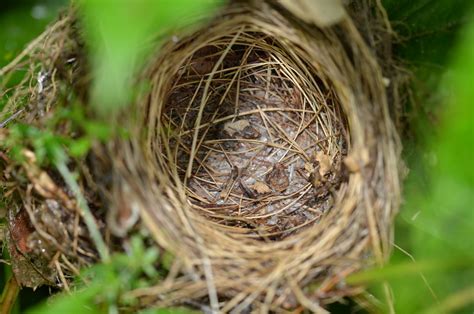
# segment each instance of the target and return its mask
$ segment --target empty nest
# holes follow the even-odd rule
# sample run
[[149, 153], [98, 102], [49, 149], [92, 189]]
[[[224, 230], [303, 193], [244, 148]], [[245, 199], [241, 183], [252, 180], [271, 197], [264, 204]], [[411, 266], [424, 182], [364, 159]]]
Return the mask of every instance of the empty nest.
[[175, 77], [171, 78], [174, 84], [166, 96], [161, 120], [150, 127], [154, 129], [165, 128], [165, 132], [158, 142], [165, 147], [158, 148], [162, 152], [172, 151], [172, 156], [159, 156], [170, 169], [176, 169], [183, 184], [191, 207], [211, 220], [228, 227], [228, 232], [244, 233], [250, 236], [274, 241], [318, 220], [331, 206], [336, 192], [342, 180], [341, 161], [347, 150], [346, 143], [347, 133], [341, 109], [334, 101], [335, 97], [319, 78], [313, 75], [306, 60], [287, 54], [278, 40], [256, 30], [243, 28], [240, 32], [236, 30], [205, 43], [192, 40], [180, 44], [176, 55], [193, 54], [180, 65]]
[[[351, 5], [353, 20], [349, 15], [336, 26], [321, 29], [298, 21], [276, 5], [261, 1], [253, 4], [238, 2], [229, 6], [203, 28], [166, 42], [147, 63], [136, 82], [149, 82], [150, 90], [133, 104], [133, 115], [124, 115], [121, 120], [130, 133], [127, 139], [117, 138], [104, 145], [95, 145], [82, 163], [68, 165], [78, 170], [80, 187], [111, 249], [120, 248], [120, 241], [142, 225], [160, 249], [170, 252], [175, 258], [167, 278], [155, 286], [132, 291], [129, 295], [139, 299], [142, 305], [164, 307], [176, 304], [189, 304], [216, 311], [280, 311], [301, 308], [322, 312], [325, 305], [349, 295], [360, 294], [364, 289], [344, 283], [346, 277], [367, 267], [383, 264], [390, 251], [393, 218], [399, 206], [399, 142], [389, 112], [393, 100], [387, 87], [387, 65], [378, 62], [379, 46], [386, 46], [384, 27], [380, 12], [371, 5]], [[59, 235], [43, 235], [30, 225], [31, 231], [43, 241], [52, 241], [76, 250], [73, 256], [66, 251], [51, 249], [43, 264], [57, 265], [46, 278], [67, 285], [67, 275], [77, 273], [77, 267], [96, 261], [97, 253], [87, 245], [78, 253], [77, 243], [88, 239], [86, 232], [74, 234], [85, 229], [83, 218], [73, 214], [81, 210], [58, 196], [75, 199], [63, 181], [54, 177], [54, 171], [47, 171], [56, 188], [66, 193], [41, 193], [41, 182], [30, 176], [31, 185], [15, 181], [7, 164], [4, 168], [3, 184], [21, 191], [8, 201], [16, 204], [13, 223], [31, 220], [32, 216], [22, 210], [25, 200], [17, 197], [33, 192], [36, 206], [53, 206], [55, 211], [68, 211], [67, 218], [77, 229], [66, 229], [68, 243]], [[79, 57], [83, 48], [69, 18], [64, 18], [48, 31], [66, 33], [67, 39], [44, 35], [27, 55], [52, 77], [71, 87], [87, 107], [88, 64]], [[14, 119], [33, 122], [40, 126], [45, 116], [52, 115], [62, 90], [50, 87], [47, 105], [39, 101], [37, 90], [21, 89], [36, 107], [21, 109]], [[366, 27], [368, 21], [379, 28], [362, 36], [358, 29]], [[20, 102], [10, 101], [4, 112], [17, 113]], [[37, 86], [38, 67], [32, 67], [29, 85]], [[62, 53], [48, 54], [48, 47], [63, 47]], [[51, 76], [62, 71], [69, 75]], [[61, 105], [67, 106], [67, 99], [62, 98]], [[136, 213], [141, 220], [131, 219]], [[125, 225], [119, 225], [125, 215]], [[60, 262], [48, 264], [48, 259]]]
[[[193, 34], [167, 43], [145, 69], [143, 78], [152, 82], [151, 92], [136, 105], [146, 125], [135, 128], [136, 138], [142, 141], [119, 145], [114, 153], [125, 157], [117, 168], [125, 184], [134, 191], [131, 202], [141, 209], [143, 220], [159, 244], [181, 258], [183, 273], [167, 286], [142, 291], [140, 297], [148, 298], [158, 291], [164, 296], [156, 299], [157, 304], [165, 306], [184, 298], [207, 298], [213, 307], [225, 312], [259, 308], [270, 310], [289, 309], [302, 305], [313, 310], [321, 310], [320, 305], [361, 291], [344, 284], [344, 277], [373, 263], [383, 263], [390, 249], [391, 223], [399, 201], [397, 136], [389, 116], [386, 83], [376, 58], [350, 19], [333, 28], [313, 29], [287, 18], [272, 7], [264, 3], [254, 6], [233, 6], [211, 24]], [[135, 179], [139, 174], [145, 174], [138, 185]]]

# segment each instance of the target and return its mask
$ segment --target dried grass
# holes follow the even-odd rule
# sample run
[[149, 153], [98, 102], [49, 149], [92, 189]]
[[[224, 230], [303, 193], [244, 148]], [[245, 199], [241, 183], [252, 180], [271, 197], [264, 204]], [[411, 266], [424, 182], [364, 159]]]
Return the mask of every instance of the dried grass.
[[[351, 21], [346, 19], [337, 29], [313, 30], [311, 36], [267, 5], [254, 8], [235, 6], [208, 27], [179, 41], [165, 46], [147, 68], [143, 76], [152, 82], [152, 92], [137, 105], [146, 123], [146, 133], [139, 127], [133, 137], [141, 140], [119, 146], [117, 151], [126, 156], [117, 166], [126, 182], [135, 192], [134, 200], [141, 209], [143, 221], [159, 244], [177, 256], [183, 273], [154, 288], [137, 291], [135, 297], [156, 298], [156, 305], [167, 306], [178, 300], [209, 297], [212, 305], [223, 311], [242, 311], [250, 306], [266, 309], [293, 308], [299, 304], [314, 310], [319, 308], [318, 302], [324, 303], [354, 292], [352, 287], [344, 285], [344, 277], [373, 263], [383, 264], [390, 250], [391, 222], [399, 201], [398, 162], [398, 142], [389, 114], [382, 74], [375, 58]], [[259, 197], [252, 196], [234, 183], [252, 177], [259, 180], [279, 162], [286, 168], [304, 169], [304, 163], [312, 163], [311, 156], [317, 150], [329, 157], [333, 173], [327, 177], [329, 184], [293, 181], [291, 192]], [[233, 140], [221, 134], [226, 122], [244, 121], [258, 129], [259, 137], [247, 139], [243, 136]], [[319, 189], [331, 194], [332, 204], [325, 207], [318, 194]], [[290, 198], [289, 206], [280, 206], [274, 198]], [[292, 225], [287, 222], [299, 214], [305, 217]], [[268, 221], [276, 217], [278, 232]], [[232, 173], [233, 166], [241, 169], [244, 174]], [[310, 206], [315, 212], [305, 218]], [[345, 177], [343, 171], [348, 168], [351, 172]], [[346, 155], [346, 167], [340, 165]], [[270, 158], [270, 165], [261, 167]]]

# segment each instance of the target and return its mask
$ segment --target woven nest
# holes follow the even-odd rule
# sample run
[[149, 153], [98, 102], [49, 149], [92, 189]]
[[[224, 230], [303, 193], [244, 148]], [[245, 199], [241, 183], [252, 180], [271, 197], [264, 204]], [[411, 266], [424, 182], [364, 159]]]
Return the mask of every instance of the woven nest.
[[[398, 156], [399, 143], [389, 113], [389, 102], [394, 102], [387, 88], [386, 65], [378, 62], [377, 54], [386, 46], [378, 13], [371, 7], [352, 6], [354, 19], [347, 18], [336, 26], [322, 29], [307, 25], [291, 17], [280, 8], [261, 3], [252, 5], [234, 4], [222, 12], [207, 27], [165, 43], [145, 67], [137, 81], [150, 82], [151, 90], [134, 103], [134, 117], [124, 120], [129, 132], [128, 140], [117, 139], [103, 145], [96, 144], [85, 159], [71, 162], [69, 166], [79, 172], [79, 185], [111, 250], [120, 250], [120, 241], [143, 225], [157, 246], [176, 257], [166, 280], [153, 287], [133, 291], [132, 295], [145, 304], [161, 305], [209, 303], [214, 310], [238, 312], [257, 309], [277, 311], [302, 307], [321, 312], [324, 305], [361, 292], [362, 288], [346, 285], [344, 278], [366, 267], [383, 264], [390, 250], [393, 217], [399, 205]], [[55, 266], [33, 265], [44, 283], [68, 285], [67, 275], [76, 273], [78, 268], [98, 260], [74, 196], [54, 170], [35, 166], [35, 151], [25, 151], [26, 161], [16, 166], [4, 155], [4, 186], [9, 186], [10, 217], [9, 240], [24, 243], [10, 250], [15, 262], [15, 253], [31, 252], [41, 263]], [[87, 103], [88, 69], [76, 22], [67, 16], [51, 27], [27, 53], [31, 70], [3, 111], [15, 114], [15, 119], [42, 127], [57, 111], [57, 107], [70, 105], [61, 84], [72, 88], [75, 98]], [[361, 36], [359, 29], [366, 27], [368, 20], [381, 28]], [[66, 123], [56, 131], [73, 136], [73, 127]], [[16, 172], [26, 173], [27, 180], [19, 182], [10, 174]], [[38, 214], [39, 210], [51, 214], [51, 226]], [[26, 234], [17, 234], [19, 222], [25, 224]], [[28, 99], [30, 107], [21, 108], [21, 99]], [[2, 74], [20, 68], [17, 63]], [[44, 82], [38, 83], [41, 73], [46, 74]]]

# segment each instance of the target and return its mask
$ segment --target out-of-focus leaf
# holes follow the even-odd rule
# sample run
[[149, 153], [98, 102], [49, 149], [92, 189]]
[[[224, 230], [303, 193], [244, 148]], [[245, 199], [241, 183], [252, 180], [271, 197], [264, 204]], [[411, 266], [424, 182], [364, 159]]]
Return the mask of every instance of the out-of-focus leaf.
[[411, 261], [398, 263], [387, 266], [383, 268], [372, 269], [349, 276], [346, 281], [349, 284], [370, 284], [401, 278], [413, 280], [412, 276], [419, 277], [420, 273], [427, 274], [434, 272], [452, 272], [452, 271], [468, 269], [474, 263], [474, 259], [470, 258], [464, 259], [453, 258], [451, 259], [441, 258], [437, 260], [434, 259], [422, 262], [413, 262]]
[[432, 76], [432, 71], [439, 70], [449, 62], [449, 54], [456, 42], [458, 30], [464, 25], [470, 16], [469, 12], [473, 5], [473, 1], [457, 0], [382, 0], [395, 30], [399, 37], [400, 43], [396, 45], [395, 52], [403, 61], [408, 62], [417, 69], [422, 71], [423, 77]]
[[92, 302], [91, 302], [93, 295], [100, 291], [100, 286], [96, 285], [98, 286], [92, 287], [88, 287], [87, 289], [77, 292], [76, 292], [69, 296], [61, 295], [54, 297], [46, 303], [44, 303], [40, 306], [38, 306], [27, 312], [29, 314], [40, 314], [63, 313], [74, 313], [95, 314], [99, 314], [104, 313]]
[[86, 138], [81, 138], [77, 140], [70, 141], [68, 147], [70, 154], [74, 157], [81, 157], [85, 155], [89, 150], [91, 146], [91, 142], [90, 139]]
[[[425, 191], [419, 189], [416, 182], [408, 181], [407, 190], [409, 194], [409, 201], [402, 214], [405, 219], [418, 228], [431, 236], [439, 239], [445, 243], [445, 247], [453, 247], [467, 255], [474, 256], [474, 168], [472, 164], [474, 156], [474, 108], [471, 103], [474, 98], [474, 23], [471, 24], [463, 37], [462, 45], [457, 51], [452, 69], [445, 78], [442, 83], [449, 93], [441, 123], [438, 128], [433, 130], [425, 135], [429, 139], [428, 158], [424, 160], [429, 170], [430, 184]], [[419, 250], [427, 248], [426, 241], [420, 239]], [[416, 171], [411, 177], [417, 176]]]
[[106, 1], [82, 0], [80, 2], [84, 18], [88, 42], [91, 49], [94, 78], [94, 83], [92, 93], [92, 98], [98, 112], [104, 114], [110, 114], [128, 104], [133, 91], [131, 81], [136, 69], [143, 63], [147, 50], [151, 47], [146, 47], [147, 41], [157, 34], [162, 33], [173, 28], [191, 23], [217, 5], [221, 0], [131, 0]]
[[[461, 44], [452, 56], [452, 66], [448, 68], [438, 89], [432, 90], [434, 94], [443, 91], [439, 96], [442, 101], [438, 106], [442, 111], [441, 120], [429, 129], [425, 128], [419, 135], [424, 138], [426, 145], [411, 162], [412, 170], [405, 187], [407, 201], [401, 212], [396, 235], [398, 243], [409, 252], [418, 263], [429, 263], [448, 258], [461, 261], [472, 261], [474, 254], [474, 169], [472, 163], [474, 159], [474, 110], [472, 103], [474, 96], [474, 23], [470, 23], [462, 37]], [[474, 267], [456, 269], [456, 271], [446, 272], [441, 269], [437, 271], [425, 272], [421, 270], [418, 278], [401, 276], [391, 281], [397, 312], [404, 313], [414, 313], [443, 302], [445, 297], [469, 288], [474, 281]], [[392, 263], [410, 260], [405, 254], [397, 250]], [[463, 309], [469, 314], [469, 304], [457, 304], [459, 310]]]

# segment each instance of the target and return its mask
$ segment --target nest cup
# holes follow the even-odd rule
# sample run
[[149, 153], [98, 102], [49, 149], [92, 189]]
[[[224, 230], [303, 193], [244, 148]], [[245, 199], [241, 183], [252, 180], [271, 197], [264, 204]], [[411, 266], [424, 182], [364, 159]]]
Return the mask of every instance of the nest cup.
[[133, 190], [131, 202], [139, 208], [144, 222], [160, 246], [172, 252], [179, 262], [180, 274], [156, 290], [144, 290], [138, 296], [151, 299], [158, 291], [162, 297], [154, 299], [162, 307], [183, 300], [208, 298], [214, 309], [239, 312], [251, 308], [274, 310], [296, 308], [299, 304], [316, 311], [321, 310], [320, 305], [360, 291], [343, 283], [346, 276], [371, 264], [383, 262], [389, 250], [392, 218], [398, 205], [397, 140], [389, 115], [383, 75], [375, 57], [349, 18], [332, 28], [316, 29], [287, 18], [274, 8], [263, 3], [256, 6], [232, 6], [205, 28], [165, 45], [146, 68], [143, 77], [151, 82], [151, 93], [136, 105], [146, 127], [136, 126], [135, 141], [118, 146], [118, 167], [124, 186]]
[[[117, 138], [104, 145], [95, 145], [85, 160], [73, 160], [67, 165], [78, 172], [78, 184], [111, 250], [123, 247], [129, 234], [144, 226], [156, 245], [174, 256], [167, 278], [153, 287], [134, 290], [128, 294], [139, 299], [141, 306], [167, 306], [185, 304], [223, 312], [241, 312], [255, 310], [280, 312], [300, 307], [322, 313], [324, 305], [364, 291], [361, 287], [345, 284], [346, 277], [367, 267], [383, 264], [390, 251], [393, 217], [399, 207], [399, 142], [388, 109], [398, 108], [390, 96], [382, 69], [389, 69], [390, 55], [384, 60], [377, 59], [378, 47], [386, 44], [379, 11], [369, 4], [349, 7], [351, 15], [333, 27], [319, 28], [303, 23], [275, 5], [263, 2], [238, 2], [229, 6], [203, 28], [166, 42], [145, 66], [137, 81], [147, 83], [151, 89], [133, 104], [134, 116], [122, 116], [130, 134], [129, 139]], [[67, 289], [69, 276], [79, 268], [98, 260], [74, 194], [54, 170], [37, 168], [35, 153], [28, 151], [26, 162], [18, 166], [2, 155], [3, 185], [11, 189], [8, 240], [16, 275], [22, 285], [60, 284]], [[80, 102], [87, 104], [90, 75], [77, 23], [72, 16], [65, 16], [28, 47], [26, 51], [0, 73], [9, 75], [26, 63], [31, 68], [1, 113], [43, 129], [61, 106], [67, 107], [71, 90]], [[66, 136], [76, 136], [70, 122], [59, 124], [56, 131]], [[22, 256], [34, 254], [33, 269]], [[41, 239], [40, 244], [29, 246], [31, 239]], [[16, 179], [19, 173], [25, 173], [26, 180]], [[40, 217], [41, 213], [50, 213], [48, 220]], [[377, 25], [372, 32], [366, 25]]]
[[290, 55], [285, 49], [285, 43], [272, 35], [244, 24], [228, 26], [225, 31], [218, 25], [215, 33], [205, 33], [195, 38], [185, 40], [172, 52], [162, 55], [174, 68], [162, 67], [149, 78], [154, 80], [166, 73], [175, 73], [165, 85], [172, 87], [165, 95], [157, 94], [164, 102], [150, 105], [162, 106], [160, 115], [149, 121], [149, 129], [155, 132], [150, 140], [159, 144], [157, 158], [170, 176], [176, 172], [181, 181], [178, 188], [185, 189], [188, 204], [197, 212], [220, 225], [215, 228], [247, 237], [276, 240], [316, 221], [330, 208], [342, 180], [341, 161], [347, 150], [346, 143], [347, 135], [346, 124], [334, 95], [314, 73], [304, 56]]

